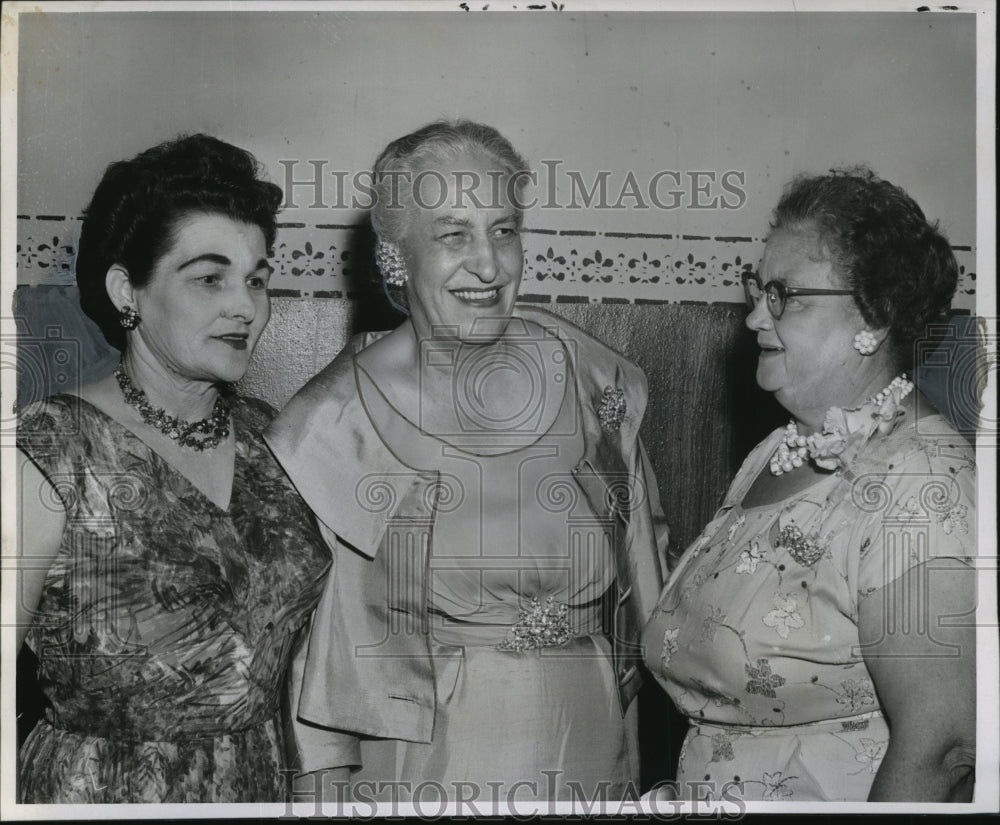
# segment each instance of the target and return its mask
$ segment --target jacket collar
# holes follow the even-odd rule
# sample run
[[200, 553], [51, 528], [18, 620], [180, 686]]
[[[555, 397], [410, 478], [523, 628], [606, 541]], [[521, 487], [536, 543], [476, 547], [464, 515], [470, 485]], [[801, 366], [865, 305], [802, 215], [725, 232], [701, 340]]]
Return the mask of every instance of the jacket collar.
[[[358, 389], [356, 354], [382, 334], [357, 335], [328, 366], [311, 379], [292, 399], [264, 433], [264, 439], [322, 525], [368, 558], [375, 557], [391, 518], [433, 518], [433, 489], [439, 474], [419, 471], [402, 463], [382, 440]], [[595, 515], [607, 512], [610, 493], [629, 476], [628, 459], [645, 409], [646, 381], [642, 372], [597, 340], [565, 320], [540, 309], [519, 306], [517, 313], [553, 332], [567, 347], [576, 381], [579, 419], [583, 428], [584, 455], [574, 471]], [[618, 429], [603, 430], [598, 412], [606, 386], [623, 390], [626, 401], [626, 416]]]

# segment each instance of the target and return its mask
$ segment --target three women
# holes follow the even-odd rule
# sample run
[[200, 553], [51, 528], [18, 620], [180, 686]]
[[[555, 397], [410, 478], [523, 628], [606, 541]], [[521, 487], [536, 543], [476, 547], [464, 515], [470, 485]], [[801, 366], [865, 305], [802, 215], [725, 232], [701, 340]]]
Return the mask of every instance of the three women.
[[[29, 554], [50, 563], [24, 579], [27, 604], [56, 619], [31, 629], [56, 706], [22, 752], [21, 797], [29, 801], [273, 800], [286, 737], [276, 720], [282, 673], [322, 587], [296, 715], [342, 734], [298, 743], [306, 769], [356, 768], [355, 780], [529, 785], [542, 797], [614, 795], [636, 780], [635, 707], [640, 633], [660, 589], [666, 535], [655, 485], [638, 433], [645, 405], [645, 378], [635, 366], [555, 315], [513, 305], [523, 267], [519, 192], [527, 167], [507, 141], [489, 126], [434, 123], [387, 146], [376, 163], [378, 259], [385, 286], [411, 317], [392, 332], [360, 336], [294, 398], [266, 433], [267, 442], [316, 516], [336, 560], [331, 574], [307, 513], [259, 438], [271, 412], [219, 389], [242, 375], [266, 317], [266, 261], [278, 199], [239, 151], [200, 136], [150, 151], [106, 178], [89, 209], [77, 268], [84, 302], [93, 317], [121, 323], [125, 356], [115, 377], [24, 411], [19, 429]], [[739, 785], [743, 799], [959, 799], [970, 794], [974, 739], [972, 633], [955, 627], [925, 638], [893, 632], [882, 618], [900, 613], [933, 571], [926, 599], [936, 617], [970, 609], [975, 502], [973, 457], [938, 418], [924, 414], [905, 375], [914, 339], [949, 303], [956, 275], [952, 253], [906, 194], [865, 172], [799, 180], [782, 198], [759, 276], [744, 281], [761, 351], [757, 379], [794, 417], [750, 454], [717, 516], [673, 572], [643, 637], [647, 665], [695, 723], [685, 743], [679, 780]], [[953, 712], [940, 720], [940, 685], [947, 685]]]

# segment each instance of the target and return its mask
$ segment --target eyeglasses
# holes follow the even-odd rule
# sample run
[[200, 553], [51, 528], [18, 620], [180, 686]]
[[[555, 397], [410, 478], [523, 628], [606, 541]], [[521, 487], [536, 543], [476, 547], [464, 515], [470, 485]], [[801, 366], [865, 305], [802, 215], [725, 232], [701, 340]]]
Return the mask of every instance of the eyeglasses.
[[767, 307], [772, 317], [776, 320], [781, 318], [785, 309], [786, 302], [789, 297], [817, 295], [852, 295], [852, 290], [812, 289], [787, 287], [783, 282], [772, 280], [763, 286], [756, 272], [746, 272], [741, 275], [747, 306], [752, 312], [763, 294], [767, 294]]

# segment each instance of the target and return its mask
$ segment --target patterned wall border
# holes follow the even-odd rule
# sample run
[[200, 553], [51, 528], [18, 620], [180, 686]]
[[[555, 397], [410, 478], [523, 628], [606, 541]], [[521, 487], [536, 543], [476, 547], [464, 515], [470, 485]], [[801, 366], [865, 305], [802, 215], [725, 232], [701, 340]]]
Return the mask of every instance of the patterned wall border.
[[[670, 302], [725, 303], [741, 301], [740, 273], [757, 266], [763, 241], [759, 237], [634, 233], [525, 228], [526, 267], [520, 292], [523, 300], [542, 302]], [[282, 223], [275, 251], [275, 273], [270, 284], [273, 295], [286, 297], [352, 297], [369, 268], [370, 238], [365, 228], [350, 225]], [[58, 215], [18, 215], [18, 284], [73, 284], [73, 260], [81, 219]], [[953, 304], [955, 309], [974, 310], [976, 289], [975, 250], [972, 246], [953, 246], [960, 266], [960, 282]]]

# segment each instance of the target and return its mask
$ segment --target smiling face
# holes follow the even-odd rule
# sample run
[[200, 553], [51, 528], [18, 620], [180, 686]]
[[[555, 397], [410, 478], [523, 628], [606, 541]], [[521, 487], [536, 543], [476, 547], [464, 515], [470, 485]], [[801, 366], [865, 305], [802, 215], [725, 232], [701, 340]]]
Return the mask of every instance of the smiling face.
[[264, 236], [260, 228], [219, 214], [192, 213], [180, 219], [174, 227], [172, 246], [156, 263], [147, 285], [133, 289], [135, 304], [142, 321], [130, 337], [129, 346], [140, 348], [166, 369], [187, 380], [235, 382], [244, 376], [258, 338], [269, 318], [270, 307], [266, 289], [271, 269], [267, 262]]
[[[800, 421], [821, 420], [829, 406], [851, 406], [869, 383], [865, 375], [879, 358], [864, 360], [853, 347], [854, 335], [866, 326], [850, 294], [788, 297], [782, 318], [774, 319], [768, 311], [766, 298], [759, 300], [747, 319], [747, 326], [757, 334], [757, 342], [761, 349], [756, 376], [760, 388], [775, 393], [776, 399]], [[831, 262], [822, 255], [818, 235], [810, 228], [776, 230], [767, 241], [758, 276], [763, 285], [775, 279], [790, 288], [831, 289], [847, 288]]]
[[484, 342], [501, 333], [511, 315], [523, 270], [523, 253], [520, 236], [520, 215], [507, 198], [505, 182], [481, 157], [465, 155], [435, 167], [418, 202], [408, 205], [407, 230], [400, 244], [410, 275], [406, 290], [413, 327], [420, 338], [446, 335], [463, 341]]

